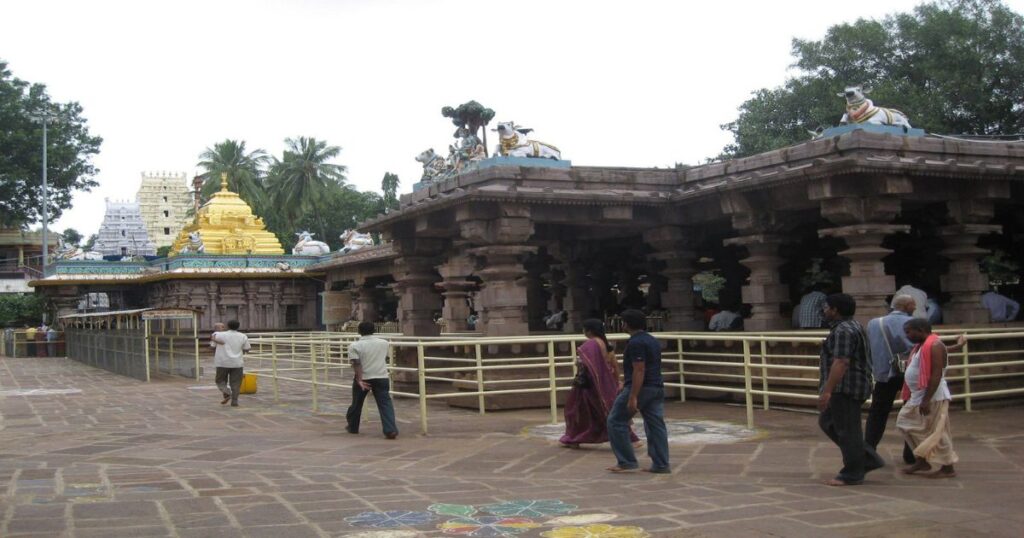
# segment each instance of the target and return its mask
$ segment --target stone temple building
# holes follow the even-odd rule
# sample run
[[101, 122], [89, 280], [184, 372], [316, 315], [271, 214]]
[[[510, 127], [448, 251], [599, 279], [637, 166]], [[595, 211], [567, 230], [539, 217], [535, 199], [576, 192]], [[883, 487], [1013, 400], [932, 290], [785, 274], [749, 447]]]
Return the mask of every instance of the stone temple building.
[[106, 213], [98, 233], [98, 238], [93, 249], [105, 256], [155, 256], [157, 247], [150, 239], [140, 212], [139, 204], [135, 202], [121, 201], [111, 201], [106, 198]]
[[136, 199], [149, 236], [157, 248], [172, 245], [179, 232], [188, 222], [188, 211], [192, 204], [192, 196], [187, 186], [186, 173], [164, 172], [142, 172], [141, 183]]

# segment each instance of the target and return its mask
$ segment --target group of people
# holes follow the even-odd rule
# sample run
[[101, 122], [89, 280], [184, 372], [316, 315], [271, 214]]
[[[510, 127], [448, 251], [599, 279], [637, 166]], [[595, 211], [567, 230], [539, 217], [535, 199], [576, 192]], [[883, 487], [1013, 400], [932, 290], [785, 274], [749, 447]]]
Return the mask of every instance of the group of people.
[[[903, 458], [908, 465], [903, 471], [908, 474], [924, 474], [933, 478], [947, 478], [957, 475], [953, 466], [959, 459], [953, 448], [948, 410], [951, 396], [945, 376], [949, 353], [958, 351], [967, 341], [962, 334], [955, 345], [946, 346], [932, 331], [931, 323], [926, 319], [912, 316], [918, 307], [914, 297], [904, 294], [894, 295], [891, 314], [870, 320], [866, 329], [853, 318], [857, 302], [848, 294], [833, 294], [826, 297], [821, 308], [830, 332], [821, 347], [818, 408], [820, 429], [841, 449], [843, 466], [836, 476], [825, 483], [834, 487], [863, 484], [866, 473], [884, 466], [886, 461], [876, 452], [898, 393], [904, 402], [895, 424], [905, 440]], [[862, 435], [861, 408], [870, 395], [872, 402]]]
[[[59, 333], [57, 329], [44, 322], [37, 326], [25, 324], [24, 328], [25, 340], [25, 356], [32, 357], [57, 357], [57, 344]], [[10, 335], [13, 336], [13, 330]]]

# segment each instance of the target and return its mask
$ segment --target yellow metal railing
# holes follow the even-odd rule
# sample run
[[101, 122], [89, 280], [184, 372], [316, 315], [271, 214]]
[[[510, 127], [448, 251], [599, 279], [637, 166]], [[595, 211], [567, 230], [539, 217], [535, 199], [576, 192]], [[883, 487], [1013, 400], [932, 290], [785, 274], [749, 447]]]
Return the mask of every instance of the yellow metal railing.
[[[421, 431], [428, 432], [429, 401], [475, 397], [479, 414], [486, 413], [487, 397], [509, 395], [546, 395], [552, 422], [558, 422], [558, 392], [569, 391], [575, 371], [576, 349], [585, 339], [580, 335], [491, 338], [454, 335], [435, 337], [406, 337], [399, 335], [379, 335], [391, 343], [393, 396], [418, 399]], [[740, 395], [745, 403], [747, 427], [753, 427], [756, 403], [768, 410], [770, 400], [813, 400], [817, 398], [819, 349], [825, 330], [759, 333], [653, 333], [663, 344], [662, 363], [666, 387], [677, 388], [682, 402], [694, 391]], [[261, 333], [249, 335], [254, 348], [247, 360], [247, 372], [271, 379], [275, 401], [279, 401], [282, 381], [310, 385], [313, 412], [319, 412], [320, 390], [330, 388], [350, 388], [341, 382], [347, 366], [347, 346], [360, 337], [350, 333], [307, 332], [303, 333]], [[939, 334], [948, 341], [961, 332], [969, 333], [968, 346], [951, 355], [947, 381], [963, 383], [953, 399], [965, 401], [966, 410], [971, 411], [973, 400], [1024, 394], [1024, 332], [1017, 328], [943, 331]], [[1014, 341], [1012, 348], [970, 351], [971, 344], [984, 341]], [[1000, 381], [1004, 387], [976, 390], [971, 381]], [[628, 338], [627, 334], [609, 334], [609, 342], [621, 344]]]

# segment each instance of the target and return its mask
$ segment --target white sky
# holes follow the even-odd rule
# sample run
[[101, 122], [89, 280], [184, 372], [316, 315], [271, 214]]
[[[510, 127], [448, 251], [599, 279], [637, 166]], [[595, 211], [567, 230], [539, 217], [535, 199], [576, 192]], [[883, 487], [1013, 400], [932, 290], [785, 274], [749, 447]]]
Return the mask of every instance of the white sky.
[[[677, 162], [695, 164], [718, 153], [732, 138], [718, 126], [735, 118], [737, 108], [755, 89], [778, 86], [787, 78], [792, 37], [819, 39], [830, 25], [910, 9], [920, 2], [899, 0], [743, 2], [727, 0], [700, 3], [631, 1], [372, 1], [368, 0], [108, 2], [92, 1], [0, 0], [0, 54], [16, 77], [45, 84], [56, 101], [80, 101], [91, 132], [104, 138], [96, 163], [100, 187], [75, 196], [75, 204], [52, 228], [74, 227], [86, 235], [97, 231], [104, 212], [104, 198], [134, 199], [142, 171], [178, 171], [193, 176], [200, 151], [228, 137], [279, 155], [286, 137], [313, 136], [343, 148], [338, 162], [349, 167], [348, 180], [361, 190], [377, 190], [386, 171], [400, 174], [402, 192], [409, 192], [423, 169], [412, 158], [428, 146], [446, 154], [454, 126], [439, 114], [441, 107], [474, 99], [498, 112], [494, 122], [512, 120], [535, 129], [534, 137], [558, 146], [575, 165], [670, 166]], [[1007, 1], [1016, 12], [1024, 11], [1024, 0]]]

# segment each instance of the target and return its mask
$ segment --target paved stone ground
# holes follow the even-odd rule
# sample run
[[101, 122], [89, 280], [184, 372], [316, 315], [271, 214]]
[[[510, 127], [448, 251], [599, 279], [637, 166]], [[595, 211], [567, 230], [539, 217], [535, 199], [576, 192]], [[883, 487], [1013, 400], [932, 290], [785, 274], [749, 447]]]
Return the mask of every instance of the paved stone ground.
[[[830, 488], [818, 484], [838, 468], [840, 454], [817, 430], [814, 415], [787, 411], [757, 411], [758, 437], [733, 443], [672, 445], [673, 475], [609, 475], [603, 469], [613, 461], [607, 445], [578, 450], [560, 449], [552, 440], [524, 433], [548, 419], [544, 410], [488, 414], [431, 406], [431, 435], [419, 436], [415, 401], [398, 401], [402, 435], [393, 442], [382, 438], [372, 412], [367, 414], [361, 436], [344, 434], [341, 416], [312, 415], [299, 392], [275, 405], [264, 382], [259, 395], [244, 397], [240, 408], [221, 407], [217, 391], [196, 388], [196, 381], [166, 378], [146, 384], [61, 359], [0, 359], [0, 536], [136, 537], [141, 536], [211, 537], [440, 536], [439, 524], [451, 535], [494, 536], [588, 536], [726, 536], [849, 537], [1024, 536], [1024, 411], [1019, 407], [953, 413], [960, 477], [948, 481], [901, 476], [892, 465], [873, 473], [862, 487]], [[671, 403], [666, 410], [670, 419], [742, 422], [743, 408], [711, 403]], [[898, 438], [891, 430], [881, 448], [889, 459], [898, 457]], [[80, 393], [14, 395], [26, 389], [79, 389]], [[334, 391], [325, 407], [336, 411], [344, 406], [344, 391]], [[405, 524], [397, 527], [365, 527], [370, 524]]]

